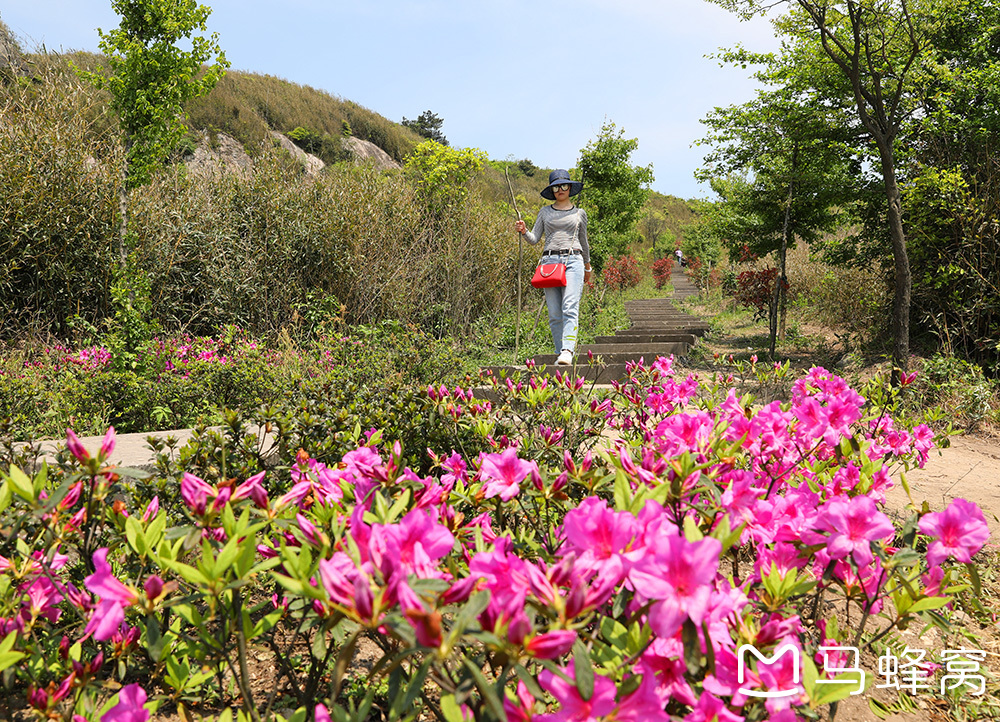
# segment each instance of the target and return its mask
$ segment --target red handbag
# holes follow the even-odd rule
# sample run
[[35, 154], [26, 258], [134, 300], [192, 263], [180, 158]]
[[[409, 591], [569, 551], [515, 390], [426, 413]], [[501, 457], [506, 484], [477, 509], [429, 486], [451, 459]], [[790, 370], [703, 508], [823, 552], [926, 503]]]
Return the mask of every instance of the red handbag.
[[538, 265], [531, 281], [531, 285], [536, 288], [561, 287], [566, 286], [566, 266], [562, 263], [554, 263], [550, 264], [542, 264]]

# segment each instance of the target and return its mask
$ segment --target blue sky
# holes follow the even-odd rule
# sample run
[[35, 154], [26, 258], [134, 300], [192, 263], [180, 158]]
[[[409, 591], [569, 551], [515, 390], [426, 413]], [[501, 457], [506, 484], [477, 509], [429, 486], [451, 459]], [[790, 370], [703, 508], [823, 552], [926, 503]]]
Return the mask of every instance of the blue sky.
[[[767, 20], [744, 22], [704, 0], [582, 0], [552, 3], [504, 0], [482, 3], [451, 0], [386, 0], [382, 2], [210, 0], [209, 30], [217, 32], [232, 68], [274, 75], [351, 100], [398, 122], [430, 109], [444, 119], [443, 131], [453, 146], [478, 147], [494, 159], [529, 159], [541, 167], [573, 167], [583, 147], [598, 135], [605, 121], [611, 121], [639, 143], [633, 162], [654, 165], [654, 190], [686, 198], [707, 197], [710, 192], [692, 178], [704, 151], [691, 145], [704, 133], [700, 121], [712, 108], [750, 100], [755, 87], [746, 70], [720, 66], [704, 55], [739, 43], [752, 50], [769, 51], [779, 46]], [[108, 0], [19, 0], [0, 10], [1, 18], [29, 48], [44, 45], [51, 50], [98, 50], [97, 27], [108, 30], [119, 24]]]

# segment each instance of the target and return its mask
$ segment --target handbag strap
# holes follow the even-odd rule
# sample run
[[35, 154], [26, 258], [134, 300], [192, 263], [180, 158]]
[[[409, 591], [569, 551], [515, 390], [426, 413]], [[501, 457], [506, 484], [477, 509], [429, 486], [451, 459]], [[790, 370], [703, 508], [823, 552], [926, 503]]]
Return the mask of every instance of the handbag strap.
[[[539, 273], [541, 276], [546, 278], [550, 276], [555, 273], [560, 265], [564, 265], [565, 264], [556, 263], [554, 264], [542, 264], [538, 267]], [[546, 265], [550, 265], [553, 269], [549, 272], [545, 272]]]

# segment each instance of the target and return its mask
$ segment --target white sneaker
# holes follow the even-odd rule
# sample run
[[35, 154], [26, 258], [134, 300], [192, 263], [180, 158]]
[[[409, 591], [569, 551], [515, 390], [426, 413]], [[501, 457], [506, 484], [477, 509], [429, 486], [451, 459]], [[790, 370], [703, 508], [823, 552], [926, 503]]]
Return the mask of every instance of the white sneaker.
[[556, 365], [572, 365], [573, 361], [573, 356], [570, 351], [564, 350], [558, 357], [556, 361]]

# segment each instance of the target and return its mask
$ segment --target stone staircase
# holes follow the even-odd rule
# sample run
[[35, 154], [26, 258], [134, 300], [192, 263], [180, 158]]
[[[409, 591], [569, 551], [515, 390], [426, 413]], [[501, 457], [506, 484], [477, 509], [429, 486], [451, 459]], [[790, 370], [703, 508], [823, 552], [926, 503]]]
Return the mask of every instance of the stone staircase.
[[[544, 365], [550, 372], [556, 370], [597, 383], [607, 383], [627, 377], [626, 364], [643, 359], [648, 364], [659, 356], [685, 356], [691, 348], [709, 329], [707, 322], [680, 310], [672, 303], [697, 294], [698, 290], [682, 271], [678, 265], [670, 277], [675, 291], [671, 298], [638, 300], [625, 303], [631, 323], [629, 328], [617, 331], [614, 336], [598, 336], [593, 344], [584, 344], [577, 347], [575, 363], [572, 367], [555, 367], [556, 354], [537, 355], [533, 360], [536, 368]], [[483, 372], [491, 372], [497, 376], [515, 377], [529, 371], [527, 366], [484, 367]]]

